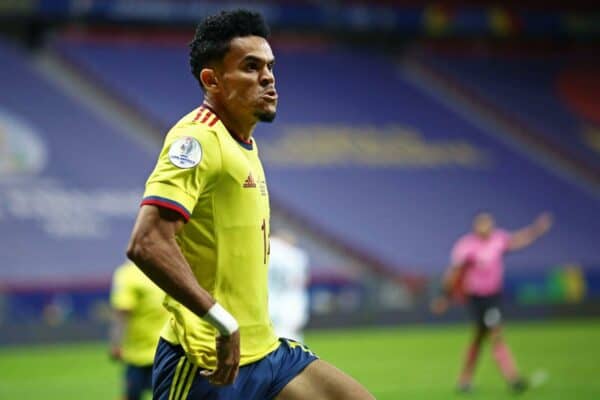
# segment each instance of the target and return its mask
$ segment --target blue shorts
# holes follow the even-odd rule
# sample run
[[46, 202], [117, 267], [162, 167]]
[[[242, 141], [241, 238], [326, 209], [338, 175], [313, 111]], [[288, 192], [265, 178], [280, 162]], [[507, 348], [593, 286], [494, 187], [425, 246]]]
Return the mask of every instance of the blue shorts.
[[126, 387], [125, 391], [127, 400], [140, 400], [144, 391], [150, 391], [152, 387], [152, 366], [135, 366], [130, 364], [126, 364], [125, 379], [126, 377]]
[[153, 400], [179, 400], [183, 399], [194, 400], [259, 400], [272, 399], [297, 375], [309, 364], [318, 358], [303, 344], [287, 339], [280, 339], [280, 346], [274, 351], [261, 360], [241, 367], [238, 375], [233, 385], [222, 387], [212, 386], [206, 378], [199, 374], [200, 370], [189, 362], [181, 346], [172, 344], [161, 338], [159, 342], [155, 358], [153, 373]]

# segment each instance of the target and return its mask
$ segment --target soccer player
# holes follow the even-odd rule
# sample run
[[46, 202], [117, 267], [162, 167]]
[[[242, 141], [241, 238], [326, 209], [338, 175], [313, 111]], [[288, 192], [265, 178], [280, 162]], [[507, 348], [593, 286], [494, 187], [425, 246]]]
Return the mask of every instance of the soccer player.
[[493, 216], [488, 213], [480, 213], [475, 218], [473, 224], [473, 232], [461, 237], [454, 246], [451, 257], [452, 262], [445, 275], [444, 282], [445, 295], [434, 300], [432, 310], [436, 313], [445, 312], [450, 296], [465, 296], [476, 324], [473, 340], [468, 347], [464, 363], [458, 384], [458, 390], [462, 392], [470, 391], [475, 368], [483, 341], [489, 334], [491, 341], [494, 358], [501, 372], [514, 391], [520, 392], [526, 389], [526, 382], [518, 372], [510, 350], [502, 335], [501, 297], [504, 271], [503, 258], [506, 253], [519, 250], [529, 246], [548, 231], [552, 225], [552, 219], [549, 213], [543, 213], [530, 225], [511, 233], [496, 228]]
[[274, 325], [276, 336], [296, 340], [301, 342], [303, 337], [302, 329], [308, 320], [308, 295], [307, 291], [308, 277], [308, 256], [305, 251], [295, 245], [295, 237], [290, 232], [280, 231], [271, 235], [270, 242], [269, 287], [269, 312]]
[[113, 315], [110, 332], [110, 354], [113, 359], [123, 361], [125, 365], [125, 391], [124, 400], [140, 400], [143, 392], [151, 389], [152, 367], [155, 352], [161, 330], [167, 320], [168, 315], [162, 304], [164, 297], [164, 292], [158, 287], [131, 262], [127, 262], [115, 270], [111, 289], [110, 302], [113, 309]]
[[316, 356], [302, 344], [276, 338], [268, 313], [269, 216], [270, 212], [265, 174], [258, 156], [258, 148], [253, 132], [258, 121], [271, 122], [275, 118], [278, 95], [275, 88], [274, 57], [267, 39], [269, 30], [261, 15], [243, 10], [235, 10], [208, 17], [200, 23], [190, 47], [191, 71], [205, 94], [203, 104], [182, 118], [167, 134], [155, 168], [148, 179], [144, 196], [127, 252], [128, 256], [167, 293], [165, 304], [171, 316], [161, 335], [156, 354], [153, 375], [154, 399], [275, 399], [284, 400], [309, 399], [373, 399], [357, 381]]

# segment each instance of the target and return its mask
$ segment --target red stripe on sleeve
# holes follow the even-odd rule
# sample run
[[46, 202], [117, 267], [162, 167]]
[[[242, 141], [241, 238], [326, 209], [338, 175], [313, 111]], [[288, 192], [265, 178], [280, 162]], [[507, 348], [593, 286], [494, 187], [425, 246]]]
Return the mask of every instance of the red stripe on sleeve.
[[190, 218], [190, 214], [184, 208], [172, 203], [164, 201], [158, 200], [160, 199], [143, 199], [141, 205], [153, 205], [169, 209], [176, 212], [182, 216], [187, 223]]

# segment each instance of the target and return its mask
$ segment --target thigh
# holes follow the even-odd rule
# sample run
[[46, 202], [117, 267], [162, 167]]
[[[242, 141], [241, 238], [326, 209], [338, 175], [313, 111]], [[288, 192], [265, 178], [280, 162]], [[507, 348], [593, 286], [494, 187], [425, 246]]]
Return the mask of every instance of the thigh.
[[277, 394], [281, 392], [283, 388], [309, 365], [318, 358], [307, 346], [293, 339], [280, 338], [280, 345], [278, 349], [270, 354], [266, 359], [272, 373], [269, 379], [269, 389], [266, 393], [265, 398], [270, 399], [276, 398]]
[[322, 360], [316, 360], [310, 364], [300, 373], [286, 385], [276, 398], [276, 400], [336, 400], [340, 399], [349, 400], [373, 400], [374, 398], [361, 384], [351, 377], [330, 364]]

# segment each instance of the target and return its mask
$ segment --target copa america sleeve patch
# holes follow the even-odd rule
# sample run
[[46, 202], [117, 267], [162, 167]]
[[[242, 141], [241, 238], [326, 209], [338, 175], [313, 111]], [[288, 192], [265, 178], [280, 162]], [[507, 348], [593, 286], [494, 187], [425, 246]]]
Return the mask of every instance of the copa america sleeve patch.
[[202, 148], [199, 142], [194, 137], [182, 137], [171, 144], [169, 151], [169, 158], [172, 164], [179, 168], [185, 169], [194, 167], [199, 164], [202, 158]]

